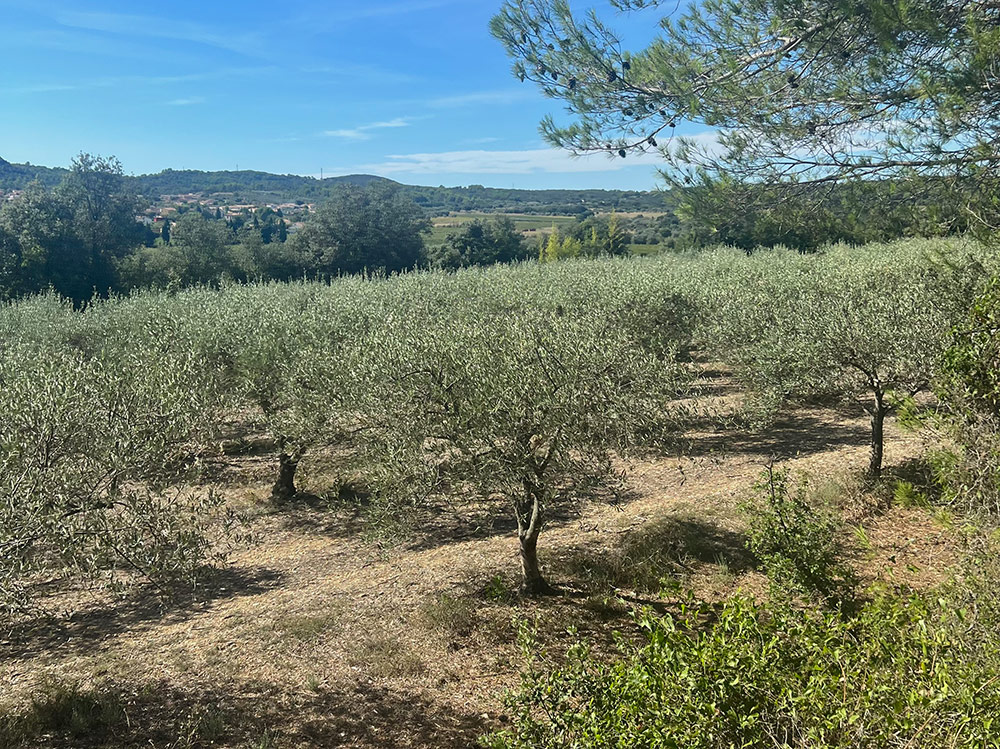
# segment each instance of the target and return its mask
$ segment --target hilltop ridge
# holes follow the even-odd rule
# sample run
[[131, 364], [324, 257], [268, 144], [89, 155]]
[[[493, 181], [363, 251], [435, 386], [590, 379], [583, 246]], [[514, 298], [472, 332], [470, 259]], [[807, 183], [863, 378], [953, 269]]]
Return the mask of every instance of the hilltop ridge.
[[[455, 187], [406, 185], [384, 177], [368, 174], [354, 174], [321, 178], [250, 170], [230, 171], [212, 171], [167, 169], [158, 173], [128, 177], [136, 191], [152, 201], [167, 195], [229, 193], [238, 202], [264, 203], [275, 202], [322, 202], [332, 191], [345, 184], [364, 186], [380, 183], [396, 186], [430, 213], [445, 213], [451, 211], [468, 211], [577, 214], [589, 211], [664, 211], [668, 203], [669, 193], [650, 191], [632, 191], [589, 189], [570, 190], [566, 189], [530, 190], [485, 187], [481, 185]], [[69, 171], [64, 168], [11, 163], [0, 158], [0, 191], [22, 190], [35, 179], [50, 187], [58, 184]]]

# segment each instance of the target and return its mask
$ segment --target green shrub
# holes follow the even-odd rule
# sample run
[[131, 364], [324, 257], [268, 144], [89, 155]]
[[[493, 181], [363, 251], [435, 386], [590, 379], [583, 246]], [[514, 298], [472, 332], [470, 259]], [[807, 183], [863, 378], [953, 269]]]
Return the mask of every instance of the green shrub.
[[[761, 606], [739, 597], [717, 610], [707, 606], [686, 609], [679, 618], [643, 615], [638, 619], [646, 640], [640, 645], [621, 644], [619, 656], [606, 663], [581, 642], [570, 649], [564, 664], [555, 668], [531, 659], [519, 691], [509, 698], [513, 728], [484, 738], [483, 745], [495, 749], [674, 747], [697, 749], [768, 747], [879, 749], [887, 747], [996, 747], [1000, 688], [995, 676], [996, 631], [991, 634], [992, 661], [979, 658], [973, 642], [961, 638], [964, 627], [944, 600], [886, 593], [865, 606], [854, 619], [836, 613], [784, 605]], [[529, 657], [535, 648], [529, 642], [524, 649]]]
[[995, 278], [975, 301], [967, 318], [954, 330], [950, 346], [944, 354], [936, 389], [943, 406], [943, 418], [936, 424], [954, 444], [954, 448], [938, 450], [933, 457], [933, 468], [946, 500], [968, 511], [1000, 515], [1000, 278]]
[[920, 490], [914, 483], [904, 480], [897, 480], [893, 494], [893, 502], [897, 505], [905, 508], [922, 507], [929, 507], [930, 503], [925, 493]]
[[760, 497], [742, 506], [749, 522], [747, 547], [760, 562], [776, 590], [819, 597], [828, 604], [839, 606], [848, 601], [856, 581], [854, 572], [840, 561], [839, 524], [831, 514], [814, 509], [807, 500], [805, 484], [790, 489], [787, 471], [768, 466], [760, 481], [754, 486]]

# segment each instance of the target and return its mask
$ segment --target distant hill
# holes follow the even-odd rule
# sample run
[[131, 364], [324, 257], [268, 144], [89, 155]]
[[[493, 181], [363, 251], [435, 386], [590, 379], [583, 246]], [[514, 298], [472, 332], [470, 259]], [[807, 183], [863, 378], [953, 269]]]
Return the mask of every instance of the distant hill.
[[376, 181], [392, 181], [370, 175], [353, 175], [322, 180], [296, 175], [280, 175], [250, 170], [209, 172], [192, 170], [176, 170], [168, 169], [156, 174], [134, 177], [137, 191], [151, 198], [167, 195], [194, 193], [232, 193], [251, 198], [286, 201], [302, 200], [311, 201], [321, 198], [336, 186], [347, 183], [364, 186]]
[[[374, 182], [383, 182], [400, 186], [401, 190], [432, 214], [459, 211], [576, 214], [588, 211], [663, 211], [668, 209], [669, 195], [662, 192], [602, 190], [522, 190], [484, 187], [479, 185], [452, 188], [404, 185], [385, 178], [372, 175], [351, 175], [322, 179], [292, 175], [280, 175], [250, 170], [213, 172], [168, 169], [156, 174], [132, 177], [136, 191], [154, 201], [163, 195], [195, 193], [230, 193], [234, 202], [264, 203], [271, 202], [322, 202], [332, 191], [345, 184], [365, 186]], [[49, 187], [58, 184], [68, 170], [21, 164], [12, 164], [0, 158], [0, 190], [22, 189], [36, 178]]]
[[38, 180], [48, 187], [57, 185], [68, 171], [64, 169], [36, 166], [29, 164], [13, 164], [0, 157], [0, 190], [8, 190], [23, 189], [33, 181]]

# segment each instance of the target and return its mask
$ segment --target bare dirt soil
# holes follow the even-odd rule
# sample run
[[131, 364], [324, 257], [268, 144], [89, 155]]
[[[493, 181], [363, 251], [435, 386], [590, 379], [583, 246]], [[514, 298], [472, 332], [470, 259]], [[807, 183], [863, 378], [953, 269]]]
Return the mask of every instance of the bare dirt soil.
[[[305, 500], [277, 509], [268, 502], [274, 455], [228, 457], [222, 488], [235, 502], [266, 508], [253, 520], [258, 542], [234, 553], [227, 567], [193, 597], [165, 605], [148, 595], [112, 605], [96, 601], [66, 622], [39, 624], [0, 644], [0, 708], [21, 711], [55, 682], [110, 699], [112, 717], [96, 726], [84, 720], [74, 730], [41, 732], [29, 746], [194, 747], [471, 747], [479, 735], [505, 725], [503, 691], [516, 685], [522, 661], [516, 641], [518, 622], [531, 622], [552, 653], [571, 643], [570, 626], [610, 648], [612, 631], [635, 635], [629, 610], [642, 605], [669, 612], [673, 602], [644, 586], [626, 587], [615, 573], [624, 550], [631, 549], [630, 563], [642, 569], [644, 551], [670, 561], [661, 571], [663, 578], [712, 601], [741, 592], [765, 596], [767, 586], [743, 548], [743, 527], [737, 506], [772, 457], [834, 496], [852, 495], [856, 472], [866, 465], [868, 426], [864, 418], [823, 409], [799, 409], [762, 434], [691, 434], [688, 456], [623, 462], [625, 495], [614, 505], [595, 495], [548, 525], [538, 548], [548, 575], [561, 588], [558, 596], [526, 601], [516, 594], [516, 542], [505, 514], [491, 523], [484, 514], [441, 514], [439, 527], [399, 545], [382, 547], [358, 537], [350, 507]], [[951, 532], [928, 511], [883, 507], [874, 501], [839, 508], [864, 530], [850, 544], [864, 577], [925, 585], [944, 578], [951, 558]], [[887, 434], [886, 465], [901, 466], [921, 451], [918, 439], [891, 426]], [[322, 469], [303, 476], [306, 490], [324, 491]]]

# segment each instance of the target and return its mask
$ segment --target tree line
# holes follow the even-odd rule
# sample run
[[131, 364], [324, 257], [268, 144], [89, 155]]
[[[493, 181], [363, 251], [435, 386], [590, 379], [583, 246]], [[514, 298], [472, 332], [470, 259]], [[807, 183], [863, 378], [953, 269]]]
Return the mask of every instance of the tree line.
[[745, 249], [780, 245], [808, 252], [832, 242], [867, 243], [911, 235], [938, 236], [975, 229], [972, 216], [955, 197], [953, 184], [934, 179], [860, 182], [833, 186], [819, 203], [811, 190], [794, 186], [747, 185], [716, 180], [690, 186], [659, 215], [598, 216], [585, 209], [570, 226], [541, 237], [536, 247], [528, 244], [510, 217], [477, 218], [439, 244], [427, 244], [428, 212], [400, 186], [384, 180], [339, 185], [301, 228], [291, 225], [281, 213], [266, 206], [234, 217], [199, 207], [152, 225], [139, 221], [148, 207], [117, 159], [81, 154], [55, 188], [33, 181], [22, 194], [0, 205], [0, 298], [13, 298], [51, 288], [79, 304], [93, 296], [145, 287], [174, 288], [232, 280], [239, 281], [329, 277], [366, 271], [392, 273], [430, 266], [449, 269], [535, 258], [544, 261], [584, 256], [628, 254], [632, 242], [657, 246], [663, 250], [700, 249], [724, 243]]
[[294, 233], [282, 213], [266, 207], [228, 218], [218, 210], [193, 209], [152, 226], [140, 220], [148, 205], [134, 190], [118, 159], [81, 154], [58, 185], [52, 188], [33, 181], [22, 194], [0, 206], [0, 298], [10, 299], [51, 289], [79, 304], [97, 295], [148, 287], [177, 288], [199, 284], [216, 284], [225, 279], [240, 281], [324, 278], [360, 272], [398, 272], [433, 264], [453, 268], [476, 264], [522, 260], [530, 254], [521, 235], [509, 219], [476, 220], [450, 239], [446, 248], [426, 248], [424, 236], [431, 226], [424, 210], [389, 181], [374, 181], [366, 186], [342, 185]]

